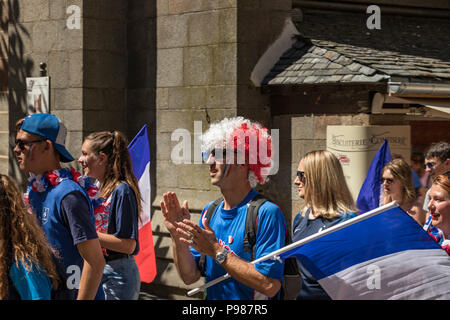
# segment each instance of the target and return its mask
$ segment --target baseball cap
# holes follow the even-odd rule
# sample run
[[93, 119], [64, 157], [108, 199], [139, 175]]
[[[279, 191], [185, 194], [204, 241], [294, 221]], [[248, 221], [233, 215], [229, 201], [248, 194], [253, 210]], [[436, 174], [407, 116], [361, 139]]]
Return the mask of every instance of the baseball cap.
[[67, 130], [64, 124], [55, 116], [51, 114], [45, 113], [37, 113], [26, 117], [25, 118], [22, 125], [20, 129], [28, 132], [42, 137], [52, 142], [54, 146], [60, 154], [60, 162], [70, 162], [75, 160], [65, 147], [65, 141], [67, 133]]

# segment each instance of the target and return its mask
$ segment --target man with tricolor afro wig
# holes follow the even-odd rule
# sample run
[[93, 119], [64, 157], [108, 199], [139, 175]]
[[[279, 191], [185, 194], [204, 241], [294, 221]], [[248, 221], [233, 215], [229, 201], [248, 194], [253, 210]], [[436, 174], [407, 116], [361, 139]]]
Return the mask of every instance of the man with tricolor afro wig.
[[[216, 159], [220, 160], [226, 157], [226, 153], [237, 153], [237, 164], [248, 164], [248, 179], [251, 187], [254, 188], [259, 184], [263, 185], [268, 181], [268, 177], [273, 166], [272, 151], [272, 139], [267, 128], [262, 127], [261, 124], [251, 121], [242, 117], [236, 117], [232, 118], [226, 118], [219, 122], [212, 124], [208, 130], [202, 135], [202, 153], [207, 163], [210, 155], [214, 153]], [[216, 152], [223, 149], [224, 153]]]
[[203, 157], [208, 165], [212, 185], [219, 187], [222, 197], [206, 205], [202, 211], [202, 216], [198, 224], [191, 221], [187, 200], [181, 206], [175, 193], [169, 192], [164, 194], [161, 206], [165, 224], [171, 235], [173, 243], [174, 260], [179, 274], [185, 284], [191, 284], [199, 280], [205, 274], [207, 282], [221, 277], [227, 272], [232, 278], [207, 288], [207, 300], [244, 300], [265, 299], [278, 296], [283, 278], [284, 263], [269, 259], [255, 264], [251, 262], [285, 246], [286, 225], [283, 213], [277, 205], [264, 199], [257, 212], [255, 243], [249, 251], [246, 245], [246, 219], [250, 205], [262, 196], [253, 188], [258, 184], [266, 184], [273, 161], [272, 140], [267, 130], [260, 125], [242, 117], [224, 119], [217, 123], [212, 124], [202, 137], [202, 145]]

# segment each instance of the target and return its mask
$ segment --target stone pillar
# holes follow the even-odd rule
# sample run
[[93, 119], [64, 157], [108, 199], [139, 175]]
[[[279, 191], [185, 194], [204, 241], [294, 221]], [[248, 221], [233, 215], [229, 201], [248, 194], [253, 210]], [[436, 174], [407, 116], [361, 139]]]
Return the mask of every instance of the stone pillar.
[[[210, 1], [204, 0], [157, 0], [157, 28], [156, 109], [156, 194], [153, 203], [154, 213], [152, 219], [155, 247], [158, 260], [158, 277], [150, 287], [156, 292], [166, 292], [168, 297], [185, 299], [186, 289], [198, 286], [201, 281], [191, 286], [185, 286], [181, 281], [172, 262], [171, 241], [164, 225], [159, 205], [163, 193], [170, 191], [176, 192], [181, 201], [188, 200], [193, 220], [198, 220], [203, 207], [220, 195], [218, 188], [211, 186], [208, 174], [208, 167], [203, 164], [194, 164], [194, 143], [194, 122], [199, 121], [204, 132], [211, 123], [229, 117], [239, 115], [262, 121], [270, 128], [270, 114], [267, 97], [261, 95], [259, 88], [253, 87], [250, 81], [250, 75], [259, 58], [282, 31], [285, 19], [290, 13], [292, 0], [253, 0], [249, 1], [227, 0]], [[190, 134], [191, 158], [189, 163], [175, 164], [170, 154], [182, 140], [171, 141], [172, 133], [178, 129], [186, 129]]]
[[82, 67], [77, 72], [81, 77], [83, 90], [82, 127], [84, 136], [95, 131], [103, 131], [118, 130], [127, 134], [127, 77], [128, 73], [127, 36], [127, 0], [101, 0], [89, 1], [83, 1], [83, 46]]

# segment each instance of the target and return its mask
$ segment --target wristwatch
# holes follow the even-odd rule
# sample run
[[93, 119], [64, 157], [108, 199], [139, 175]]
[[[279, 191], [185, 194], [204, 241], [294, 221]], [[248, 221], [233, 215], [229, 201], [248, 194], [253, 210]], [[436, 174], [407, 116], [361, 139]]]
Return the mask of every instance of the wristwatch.
[[224, 263], [229, 252], [229, 250], [225, 249], [224, 250], [216, 254], [215, 259], [215, 260], [218, 264], [222, 264]]

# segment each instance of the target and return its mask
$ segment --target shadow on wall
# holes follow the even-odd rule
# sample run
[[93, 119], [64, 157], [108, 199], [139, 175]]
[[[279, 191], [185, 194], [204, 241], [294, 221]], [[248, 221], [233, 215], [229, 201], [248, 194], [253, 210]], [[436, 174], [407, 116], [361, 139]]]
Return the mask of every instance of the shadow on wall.
[[[0, 6], [0, 17], [7, 17], [7, 21], [2, 20], [2, 30], [7, 30], [8, 37], [2, 39], [2, 47], [8, 48], [8, 82], [9, 128], [11, 145], [15, 138], [15, 122], [26, 115], [26, 77], [31, 74], [34, 66], [34, 62], [30, 58], [25, 56], [25, 41], [29, 41], [31, 37], [30, 33], [20, 21], [20, 8], [18, 0], [9, 0], [3, 2]], [[19, 171], [11, 146], [10, 148], [9, 161], [9, 174], [15, 178], [20, 183], [26, 182], [25, 175]]]

